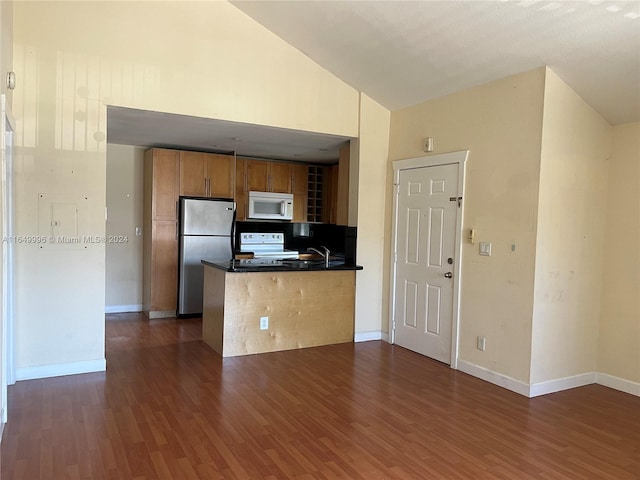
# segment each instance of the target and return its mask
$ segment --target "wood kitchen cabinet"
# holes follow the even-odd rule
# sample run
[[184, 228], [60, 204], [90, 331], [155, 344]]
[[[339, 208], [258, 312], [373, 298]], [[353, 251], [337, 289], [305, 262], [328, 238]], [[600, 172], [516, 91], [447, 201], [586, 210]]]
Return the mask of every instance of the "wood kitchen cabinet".
[[293, 222], [307, 222], [308, 186], [308, 178], [309, 166], [305, 164], [291, 164], [291, 170], [292, 186], [291, 190], [294, 196], [294, 209]]
[[348, 225], [349, 207], [349, 180], [350, 158], [350, 146], [348, 144], [340, 148], [339, 157], [339, 164], [331, 167], [330, 174], [330, 195], [328, 199], [330, 216], [328, 220], [330, 223], [340, 225]]
[[287, 193], [294, 193], [294, 221], [302, 222], [306, 220], [306, 165], [247, 158], [236, 158], [236, 175], [235, 196], [237, 215], [237, 220], [247, 220], [248, 191]]
[[180, 164], [179, 151], [154, 148], [146, 151], [144, 157], [144, 189], [143, 292], [143, 311], [151, 318], [175, 316], [177, 304], [177, 273], [178, 242], [177, 231], [178, 226], [177, 203], [180, 189], [179, 180]]
[[247, 191], [255, 191], [285, 193], [291, 193], [291, 187], [292, 183], [291, 174], [291, 164], [282, 162], [266, 161], [262, 160], [246, 159], [245, 175]]
[[200, 152], [180, 151], [180, 168], [179, 175], [180, 195], [219, 198], [234, 198], [234, 179], [235, 169], [233, 156]]
[[292, 164], [280, 162], [268, 162], [269, 166], [270, 187], [267, 191], [279, 193], [292, 193]]

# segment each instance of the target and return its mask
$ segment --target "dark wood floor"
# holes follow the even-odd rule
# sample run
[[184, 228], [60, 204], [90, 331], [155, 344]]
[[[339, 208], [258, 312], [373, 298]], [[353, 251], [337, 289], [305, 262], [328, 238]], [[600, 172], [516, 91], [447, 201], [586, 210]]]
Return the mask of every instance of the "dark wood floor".
[[107, 316], [107, 372], [20, 382], [9, 388], [9, 418], [1, 448], [1, 479], [263, 479], [297, 478], [302, 479], [354, 478], [359, 479], [636, 479], [640, 478], [640, 398], [595, 385], [531, 399], [523, 397], [451, 369], [439, 363], [382, 342], [348, 344], [227, 359], [222, 359], [200, 340], [200, 320], [146, 320], [134, 314]]

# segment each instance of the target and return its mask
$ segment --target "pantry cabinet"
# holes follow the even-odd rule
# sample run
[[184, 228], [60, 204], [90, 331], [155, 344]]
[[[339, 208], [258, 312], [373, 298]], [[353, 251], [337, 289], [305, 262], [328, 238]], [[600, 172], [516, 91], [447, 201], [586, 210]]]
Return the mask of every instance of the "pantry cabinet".
[[154, 148], [146, 151], [144, 157], [144, 214], [143, 223], [144, 227], [143, 254], [143, 311], [151, 318], [175, 316], [177, 303], [177, 285], [178, 229], [177, 202], [180, 188], [179, 181], [180, 162], [178, 151]]

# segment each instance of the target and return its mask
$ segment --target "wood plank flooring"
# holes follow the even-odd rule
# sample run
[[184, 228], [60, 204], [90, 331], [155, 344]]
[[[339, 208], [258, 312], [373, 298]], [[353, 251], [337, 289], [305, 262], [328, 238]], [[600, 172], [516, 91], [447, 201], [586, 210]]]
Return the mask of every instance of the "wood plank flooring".
[[1, 446], [1, 479], [336, 479], [640, 479], [640, 398], [595, 385], [529, 399], [451, 369], [439, 363], [383, 342], [348, 344], [223, 359], [200, 340], [200, 320], [147, 320], [136, 314], [107, 315], [107, 372], [19, 382], [9, 388], [9, 419]]

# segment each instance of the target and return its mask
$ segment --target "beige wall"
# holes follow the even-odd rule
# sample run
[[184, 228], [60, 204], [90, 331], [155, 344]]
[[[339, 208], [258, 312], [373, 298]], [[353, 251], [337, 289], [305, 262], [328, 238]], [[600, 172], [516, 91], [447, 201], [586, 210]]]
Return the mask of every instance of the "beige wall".
[[605, 195], [607, 208], [605, 236], [604, 240], [602, 305], [599, 329], [598, 360], [598, 370], [603, 373], [640, 384], [640, 123], [633, 123], [613, 127], [613, 149], [609, 164], [609, 179], [608, 190]]
[[[356, 295], [356, 339], [363, 339], [379, 338], [383, 319], [388, 318], [384, 309], [383, 298], [387, 296], [383, 290], [383, 270], [388, 261], [384, 256], [385, 227], [384, 220], [386, 199], [384, 193], [387, 180], [388, 146], [390, 119], [390, 112], [362, 93], [360, 106], [359, 161], [356, 176], [352, 168], [352, 178], [356, 179], [357, 184], [351, 186], [351, 192], [357, 192], [357, 217], [355, 223], [358, 227], [357, 250], [357, 263], [364, 267], [363, 271], [357, 272]], [[355, 202], [351, 201], [350, 206]]]
[[107, 147], [106, 177], [106, 202], [108, 214], [106, 225], [107, 238], [114, 237], [106, 243], [106, 311], [141, 311], [142, 301], [143, 236], [136, 236], [136, 227], [143, 227], [143, 166], [144, 148], [110, 144]]
[[602, 269], [603, 240], [607, 189], [608, 159], [611, 149], [611, 128], [605, 120], [589, 106], [548, 68], [546, 74], [536, 248], [536, 267], [530, 384], [595, 372], [596, 367]]
[[[359, 93], [226, 2], [19, 2], [14, 5], [14, 59], [18, 80], [13, 109], [18, 122], [16, 141], [16, 235], [37, 235], [50, 228], [38, 220], [54, 204], [78, 204], [80, 234], [103, 237], [105, 233], [106, 179], [106, 104], [291, 128], [356, 137], [358, 133]], [[16, 260], [16, 364], [20, 379], [104, 368], [105, 245], [99, 243], [72, 247], [56, 245], [20, 245]]]
[[[468, 149], [463, 232], [477, 228], [477, 240], [492, 242], [492, 257], [479, 257], [477, 246], [463, 241], [459, 352], [459, 359], [526, 383], [529, 379], [534, 270], [538, 180], [542, 123], [544, 83], [544, 69], [537, 69], [391, 113], [390, 161], [423, 156], [422, 139], [428, 136], [434, 137], [434, 154]], [[486, 336], [486, 351], [476, 350], [477, 335]], [[511, 251], [511, 244], [515, 244], [515, 252]]]
[[7, 95], [7, 102], [11, 107], [13, 92], [7, 89], [5, 79], [8, 72], [13, 70], [13, 64], [12, 60], [13, 54], [13, 0], [4, 0], [0, 2], [0, 73], [2, 81], [0, 83], [0, 92]]

